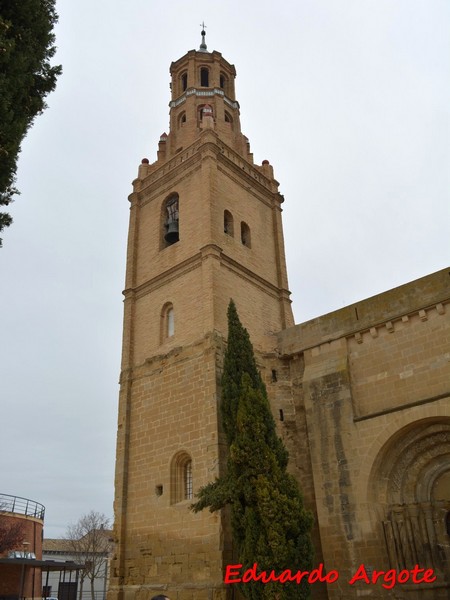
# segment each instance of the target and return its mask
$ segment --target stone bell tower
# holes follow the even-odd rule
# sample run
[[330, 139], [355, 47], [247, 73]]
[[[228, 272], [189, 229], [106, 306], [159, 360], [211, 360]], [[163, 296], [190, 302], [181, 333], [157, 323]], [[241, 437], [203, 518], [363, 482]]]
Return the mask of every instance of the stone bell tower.
[[293, 324], [286, 273], [281, 216], [282, 199], [269, 162], [255, 166], [247, 138], [241, 133], [239, 107], [235, 94], [235, 69], [219, 52], [207, 50], [204, 30], [199, 51], [192, 50], [171, 65], [170, 131], [160, 136], [156, 162], [142, 160], [131, 196], [124, 311], [123, 347], [120, 386], [115, 493], [116, 555], [112, 564], [109, 600], [147, 600], [159, 592], [178, 600], [226, 598], [223, 582], [224, 565], [230, 560], [230, 535], [223, 514], [192, 513], [189, 508], [197, 489], [220, 474], [225, 460], [220, 423], [220, 379], [224, 341], [227, 333], [226, 310], [231, 297], [258, 353], [274, 352], [277, 332]]

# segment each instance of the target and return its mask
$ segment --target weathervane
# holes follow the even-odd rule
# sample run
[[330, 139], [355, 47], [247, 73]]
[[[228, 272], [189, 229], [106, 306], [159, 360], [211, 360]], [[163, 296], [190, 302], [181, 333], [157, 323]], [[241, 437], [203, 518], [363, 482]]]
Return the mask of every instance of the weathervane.
[[207, 51], [207, 46], [205, 41], [206, 31], [205, 33], [206, 26], [204, 23], [203, 21], [201, 25], [202, 29], [201, 33], [202, 37], [202, 41], [200, 47], [200, 51]]

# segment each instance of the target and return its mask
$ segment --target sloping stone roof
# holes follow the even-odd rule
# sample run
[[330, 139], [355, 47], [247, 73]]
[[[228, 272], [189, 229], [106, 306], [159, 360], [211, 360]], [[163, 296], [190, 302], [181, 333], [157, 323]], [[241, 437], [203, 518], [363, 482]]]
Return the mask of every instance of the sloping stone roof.
[[[43, 539], [43, 553], [48, 552], [66, 553], [75, 554], [71, 540], [61, 538], [55, 539]], [[108, 529], [102, 531], [109, 541], [113, 535], [113, 531]]]

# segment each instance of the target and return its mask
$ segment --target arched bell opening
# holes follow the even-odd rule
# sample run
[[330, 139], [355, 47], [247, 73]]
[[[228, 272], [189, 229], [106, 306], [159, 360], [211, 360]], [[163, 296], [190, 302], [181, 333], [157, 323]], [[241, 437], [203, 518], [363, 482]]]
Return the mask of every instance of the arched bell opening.
[[225, 111], [224, 116], [225, 123], [227, 123], [229, 127], [229, 128], [233, 129], [233, 118], [229, 112], [227, 111]]
[[249, 248], [251, 248], [251, 236], [250, 227], [245, 222], [241, 222], [241, 243], [245, 246]]
[[203, 67], [201, 68], [200, 69], [200, 86], [203, 87], [209, 87], [209, 70], [207, 67]]
[[226, 95], [228, 91], [228, 79], [224, 73], [220, 73], [219, 81], [220, 87], [223, 90]]
[[162, 233], [161, 246], [164, 248], [178, 242], [180, 238], [179, 235], [179, 195], [175, 193], [169, 196], [163, 203], [162, 208]]
[[188, 76], [187, 72], [183, 72], [185, 73], [182, 73], [180, 78], [181, 82], [181, 90], [182, 92], [186, 91], [186, 90], [188, 86]]
[[224, 233], [232, 237], [234, 237], [234, 222], [233, 215], [228, 210], [224, 210]]

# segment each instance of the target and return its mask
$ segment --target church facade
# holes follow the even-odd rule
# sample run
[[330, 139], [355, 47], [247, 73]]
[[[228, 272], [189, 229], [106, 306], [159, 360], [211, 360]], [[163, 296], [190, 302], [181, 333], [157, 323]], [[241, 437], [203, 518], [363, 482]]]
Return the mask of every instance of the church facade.
[[[142, 161], [131, 194], [117, 444], [115, 492], [116, 553], [111, 566], [109, 600], [148, 600], [159, 592], [175, 600], [215, 600], [238, 597], [232, 585], [223, 585], [226, 566], [232, 562], [232, 543], [227, 512], [193, 514], [189, 508], [197, 489], [222, 473], [226, 462], [226, 447], [220, 423], [220, 379], [227, 332], [226, 309], [231, 297], [251, 338], [281, 436], [290, 452], [290, 469], [299, 482], [307, 505], [314, 513], [315, 564], [339, 573], [337, 582], [311, 584], [312, 599], [376, 598], [445, 599], [450, 593], [450, 323], [450, 274], [445, 270], [303, 324], [295, 325], [290, 305], [281, 216], [282, 197], [268, 160], [256, 166], [247, 139], [240, 130], [239, 108], [234, 89], [235, 69], [218, 51], [208, 52], [203, 35], [202, 45], [171, 64], [170, 131], [160, 137], [156, 162]], [[408, 571], [416, 565], [432, 571], [436, 579], [421, 583], [409, 581], [390, 587], [382, 577], [372, 583], [374, 571]], [[355, 582], [350, 580], [363, 564], [365, 573]]]

